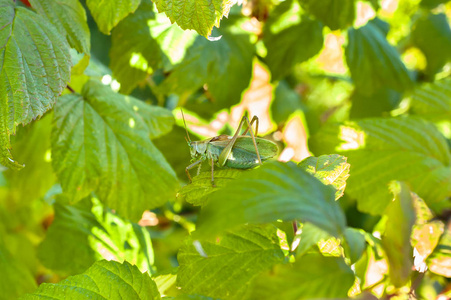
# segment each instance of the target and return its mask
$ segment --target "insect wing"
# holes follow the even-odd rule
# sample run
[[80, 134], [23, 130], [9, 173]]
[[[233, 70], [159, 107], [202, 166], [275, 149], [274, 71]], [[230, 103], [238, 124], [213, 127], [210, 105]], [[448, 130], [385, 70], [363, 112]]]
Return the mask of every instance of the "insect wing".
[[[270, 159], [278, 154], [278, 146], [271, 141], [261, 138], [255, 138], [261, 159], [264, 160]], [[232, 150], [238, 149], [247, 152], [251, 154], [255, 154], [255, 149], [254, 145], [250, 136], [239, 136], [236, 141], [234, 146]], [[213, 145], [221, 148], [225, 148], [230, 141], [230, 138], [227, 136], [221, 137], [221, 139], [209, 142]]]

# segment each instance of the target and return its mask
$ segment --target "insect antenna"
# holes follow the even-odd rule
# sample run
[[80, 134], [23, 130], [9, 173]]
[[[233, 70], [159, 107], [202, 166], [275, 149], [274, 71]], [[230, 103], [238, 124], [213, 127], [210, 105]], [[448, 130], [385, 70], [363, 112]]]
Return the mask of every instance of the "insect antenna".
[[181, 107], [182, 118], [183, 120], [186, 133], [187, 136], [185, 138], [189, 144], [190, 142], [191, 144], [191, 141], [187, 128], [185, 120], [184, 115], [182, 108]]

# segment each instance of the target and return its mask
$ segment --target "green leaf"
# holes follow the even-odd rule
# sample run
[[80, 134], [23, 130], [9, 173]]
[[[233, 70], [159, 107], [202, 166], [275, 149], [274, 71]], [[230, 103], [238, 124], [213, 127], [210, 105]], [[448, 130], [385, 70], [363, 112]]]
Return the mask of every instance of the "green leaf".
[[[284, 255], [280, 248], [276, 228], [271, 225], [261, 227], [255, 226], [247, 226], [225, 234], [215, 241], [194, 241], [189, 238], [179, 252], [178, 259], [180, 265], [177, 277], [177, 282], [183, 293], [198, 294], [217, 298], [242, 299], [245, 294], [252, 279], [261, 272], [268, 269], [273, 265], [283, 261]], [[199, 251], [199, 244], [202, 249]]]
[[56, 180], [51, 164], [50, 140], [51, 128], [51, 124], [53, 115], [48, 113], [42, 118], [31, 123], [24, 127], [19, 127], [16, 134], [12, 139], [12, 144], [13, 148], [12, 153], [18, 160], [24, 162], [26, 167], [19, 171], [9, 169], [3, 173], [9, 184], [10, 190], [8, 197], [10, 205], [25, 206], [29, 206], [32, 201], [43, 197], [50, 188], [55, 184]]
[[164, 67], [165, 71], [169, 70], [183, 59], [187, 48], [193, 41], [196, 35], [192, 32], [188, 31], [184, 31], [177, 26], [172, 24], [164, 15], [155, 13], [151, 1], [144, 1], [134, 14], [129, 16], [125, 19], [113, 30], [112, 37], [112, 45], [110, 53], [110, 67], [114, 76], [121, 84], [121, 92], [125, 93], [129, 93], [135, 88], [138, 83], [142, 81], [157, 68]]
[[[230, 18], [217, 33], [223, 37], [218, 41], [211, 42], [201, 37], [197, 37], [181, 63], [175, 66], [171, 73], [159, 87], [160, 91], [164, 93], [174, 93], [181, 95], [192, 94], [197, 90], [203, 88], [205, 84], [210, 98], [207, 104], [194, 104], [192, 108], [186, 107], [196, 112], [204, 106], [204, 110], [215, 111], [232, 106], [240, 101], [242, 92], [248, 87], [252, 76], [253, 59], [255, 47], [250, 40], [251, 35], [240, 27], [248, 19], [240, 18]], [[231, 76], [231, 74], [239, 74], [239, 76]]]
[[410, 118], [366, 119], [356, 122], [350, 122], [340, 125], [331, 125], [323, 127], [310, 141], [310, 149], [317, 154], [337, 152], [348, 157], [348, 161], [352, 167], [351, 175], [347, 182], [346, 192], [353, 198], [357, 199], [358, 210], [377, 215], [381, 215], [392, 198], [388, 188], [388, 183], [393, 180], [408, 182], [412, 190], [419, 195], [429, 204], [438, 202], [451, 195], [451, 159], [447, 142], [434, 125], [418, 118]]
[[441, 237], [439, 242], [433, 253], [429, 256], [426, 262], [431, 272], [450, 278], [451, 276], [451, 229], [449, 221], [444, 233]]
[[220, 22], [223, 16], [227, 17], [231, 7], [235, 3], [231, 1], [221, 0], [215, 0], [211, 1], [205, 0], [184, 0], [180, 1], [168, 0], [156, 0], [155, 3], [160, 13], [164, 12], [173, 23], [177, 23], [182, 29], [195, 29], [201, 36], [208, 37], [211, 33], [214, 26], [219, 28]]
[[332, 30], [343, 29], [347, 27], [352, 25], [355, 17], [355, 6], [356, 4], [354, 0], [324, 0], [320, 1], [312, 0], [300, 0], [304, 8], [313, 15], [321, 21]]
[[123, 19], [128, 15], [136, 10], [140, 4], [141, 0], [111, 0], [107, 1], [87, 0], [86, 3], [98, 27], [101, 32], [108, 35], [113, 27], [114, 27]]
[[348, 44], [345, 51], [346, 60], [351, 73], [351, 76], [356, 86], [363, 93], [369, 95], [377, 91], [384, 86], [401, 92], [412, 87], [412, 80], [408, 71], [402, 62], [399, 54], [395, 48], [389, 44], [385, 37], [385, 32], [381, 29], [385, 23], [376, 18], [369, 22], [364, 26], [357, 29], [351, 27], [348, 31]]
[[148, 137], [156, 134], [142, 116], [153, 115], [153, 108], [142, 103], [137, 99], [114, 93], [110, 88], [95, 81], [90, 81], [85, 84], [81, 95], [75, 94], [66, 95], [59, 100], [55, 109], [55, 118], [52, 136], [52, 143], [53, 167], [60, 180], [63, 190], [72, 202], [77, 201], [94, 191], [107, 206], [118, 211], [120, 215], [138, 221], [144, 210], [162, 205], [173, 196], [178, 185], [175, 174], [163, 156], [150, 141]]
[[176, 290], [178, 293], [178, 289], [176, 289], [176, 282], [178, 267], [172, 269], [161, 272], [159, 272], [151, 277], [156, 284], [160, 294], [167, 295], [172, 295], [170, 294], [172, 290]]
[[448, 2], [450, 0], [422, 0], [420, 3], [420, 5], [425, 7], [431, 9], [441, 4]]
[[153, 265], [153, 254], [152, 245], [148, 231], [144, 228], [136, 224], [124, 220], [103, 207], [96, 198], [86, 198], [73, 206], [55, 203], [55, 218], [47, 233], [46, 237], [38, 249], [38, 254], [43, 264], [50, 269], [62, 271], [72, 275], [83, 272], [97, 260], [106, 259], [120, 261], [127, 261], [137, 266], [142, 271], [152, 271]]
[[350, 163], [347, 163], [347, 158], [343, 156], [336, 154], [329, 155], [324, 155], [317, 157], [309, 157], [305, 159], [297, 165], [320, 180], [324, 184], [333, 186], [336, 191], [335, 196], [336, 200], [343, 196], [346, 185], [346, 181], [349, 176]]
[[411, 36], [413, 44], [423, 52], [427, 60], [427, 64], [425, 72], [432, 78], [445, 64], [451, 60], [451, 51], [447, 51], [451, 48], [451, 29], [447, 17], [444, 13], [436, 14], [429, 13], [429, 14], [420, 17], [413, 26]]
[[365, 118], [386, 116], [389, 115], [389, 112], [397, 107], [402, 99], [402, 93], [401, 93], [389, 88], [381, 88], [368, 95], [366, 91], [361, 91], [357, 87], [352, 94], [351, 99], [352, 105], [349, 118], [352, 119], [360, 119]]
[[36, 289], [37, 285], [33, 275], [29, 270], [23, 263], [22, 261], [12, 256], [10, 252], [6, 249], [3, 243], [2, 239], [0, 239], [0, 289], [2, 293], [2, 298], [7, 299], [16, 299], [24, 293], [31, 292]]
[[331, 237], [328, 233], [321, 229], [310, 223], [304, 223], [302, 227], [302, 231], [300, 235], [296, 237], [300, 238], [299, 244], [296, 249], [296, 253], [298, 257], [304, 255], [312, 246], [316, 245], [319, 241], [328, 239]]
[[30, 3], [35, 10], [53, 24], [62, 36], [66, 36], [68, 41], [71, 46], [81, 53], [90, 54], [90, 33], [87, 22], [86, 14], [85, 10], [78, 0], [31, 0]]
[[435, 121], [448, 120], [451, 118], [451, 79], [445, 79], [428, 84], [426, 84], [415, 90], [411, 97], [411, 108], [414, 114], [419, 115], [424, 118]]
[[99, 261], [90, 267], [85, 273], [70, 277], [56, 284], [52, 283], [44, 283], [32, 294], [28, 294], [20, 299], [40, 299], [44, 298], [59, 299], [109, 299], [113, 300], [120, 299], [152, 299], [157, 300], [161, 298], [155, 283], [152, 280], [147, 273], [141, 273], [136, 266], [133, 266], [126, 261], [122, 264], [114, 261]]
[[0, 116], [1, 163], [6, 166], [18, 169], [24, 166], [14, 161], [10, 153], [10, 135], [15, 134], [17, 124], [26, 124], [43, 115], [47, 110], [51, 109], [57, 98], [61, 93], [69, 80], [71, 63], [68, 44], [55, 28], [42, 17], [22, 7], [16, 7], [13, 0], [0, 0]]
[[[274, 19], [270, 17], [264, 29], [263, 41], [267, 49], [267, 55], [265, 60], [272, 74], [272, 80], [278, 80], [289, 74], [293, 66], [307, 60], [312, 57], [320, 51], [323, 45], [323, 33], [322, 35], [323, 26], [321, 22], [311, 18], [306, 13], [299, 17], [299, 4], [294, 1], [285, 1], [276, 7], [272, 15]], [[284, 22], [282, 20], [289, 19]]]
[[305, 111], [305, 106], [302, 102], [300, 95], [294, 90], [293, 90], [285, 80], [280, 80], [275, 89], [273, 101], [271, 103], [271, 114], [274, 121], [278, 124], [282, 124], [286, 122], [293, 113], [298, 110]]
[[401, 287], [405, 285], [409, 279], [412, 270], [413, 262], [413, 249], [410, 242], [412, 232], [412, 228], [415, 223], [415, 213], [412, 196], [408, 187], [405, 183], [394, 182], [390, 185], [394, 195], [394, 201], [388, 205], [386, 214], [387, 220], [385, 232], [381, 238], [383, 247], [387, 256], [389, 265], [389, 273], [391, 278], [391, 282], [397, 287]]
[[193, 182], [185, 186], [179, 191], [179, 195], [186, 201], [191, 204], [197, 206], [205, 206], [208, 202], [207, 196], [212, 193], [223, 187], [228, 183], [232, 181], [238, 177], [245, 170], [231, 169], [220, 170], [214, 171], [215, 187], [212, 187], [211, 180], [211, 172], [202, 172], [197, 176], [193, 177]]
[[359, 229], [348, 227], [344, 232], [344, 240], [343, 247], [345, 252], [345, 256], [349, 258], [352, 264], [358, 261], [363, 254], [363, 253], [366, 248], [365, 231]]
[[340, 208], [334, 199], [334, 190], [323, 184], [317, 179], [292, 163], [268, 162], [258, 169], [247, 172], [237, 179], [226, 185], [223, 190], [208, 195], [209, 204], [202, 210], [199, 219], [198, 233], [209, 235], [214, 234], [245, 223], [266, 223], [275, 221], [280, 219], [284, 221], [299, 220], [310, 222], [334, 236], [338, 236], [345, 228], [345, 218]]
[[341, 257], [325, 257], [318, 253], [303, 255], [295, 263], [291, 264], [278, 265], [269, 272], [265, 273], [257, 278], [252, 289], [251, 299], [282, 299], [287, 300], [321, 298], [335, 298], [346, 297], [348, 292], [355, 280], [353, 271], [349, 268]]

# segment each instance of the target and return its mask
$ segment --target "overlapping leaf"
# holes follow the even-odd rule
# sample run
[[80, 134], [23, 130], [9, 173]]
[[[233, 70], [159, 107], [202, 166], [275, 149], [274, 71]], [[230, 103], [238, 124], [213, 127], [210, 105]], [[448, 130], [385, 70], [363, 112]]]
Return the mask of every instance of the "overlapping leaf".
[[141, 271], [152, 271], [153, 265], [153, 251], [149, 234], [146, 229], [138, 225], [124, 220], [103, 207], [97, 200], [88, 197], [73, 206], [55, 203], [55, 218], [38, 250], [38, 254], [43, 264], [48, 268], [61, 271], [71, 274], [81, 273], [98, 260], [105, 259], [113, 259], [119, 261], [127, 261], [137, 266]]
[[86, 13], [81, 3], [77, 0], [61, 0], [57, 1], [53, 0], [31, 0], [30, 2], [32, 6], [39, 14], [43, 16], [56, 27], [62, 36], [66, 36], [70, 45], [78, 51], [90, 55], [90, 32], [87, 23]]
[[211, 1], [205, 0], [184, 0], [180, 1], [168, 0], [156, 0], [155, 2], [159, 12], [163, 12], [168, 16], [171, 21], [176, 23], [183, 29], [194, 29], [201, 35], [205, 37], [209, 37], [214, 26], [218, 27], [223, 16], [227, 16], [231, 7], [235, 2], [231, 0], [215, 0]]
[[270, 18], [265, 26], [263, 40], [268, 51], [265, 60], [271, 72], [273, 81], [281, 78], [290, 73], [291, 69], [295, 64], [300, 63], [310, 58], [319, 52], [323, 45], [323, 37], [322, 32], [323, 26], [321, 22], [310, 18], [307, 14], [302, 14], [299, 12], [300, 8], [298, 3], [294, 1], [283, 1], [273, 12], [273, 19]]
[[[202, 240], [196, 241], [189, 239], [181, 249], [178, 255], [180, 265], [176, 281], [184, 293], [197, 294], [218, 298], [237, 299], [242, 299], [245, 294], [252, 279], [260, 273], [275, 264], [283, 261], [284, 255], [280, 248], [275, 226], [269, 225], [264, 227], [252, 226], [246, 226], [227, 233], [215, 242]], [[204, 253], [200, 253], [193, 243], [199, 243]]]
[[387, 208], [387, 220], [385, 232], [382, 238], [382, 244], [388, 259], [391, 282], [397, 287], [401, 287], [406, 284], [412, 271], [413, 261], [413, 250], [410, 241], [413, 226], [415, 223], [415, 213], [412, 196], [408, 187], [405, 183], [397, 183], [392, 183], [391, 188], [394, 194], [394, 200]]
[[302, 256], [293, 264], [278, 265], [271, 271], [263, 274], [256, 279], [256, 284], [252, 287], [251, 299], [283, 299], [288, 300], [322, 298], [345, 298], [355, 279], [353, 271], [349, 268], [341, 257], [325, 257], [318, 253], [313, 253]]
[[224, 189], [208, 195], [209, 203], [201, 212], [199, 220], [199, 234], [213, 234], [244, 223], [263, 223], [272, 222], [280, 219], [286, 221], [295, 220], [308, 221], [331, 234], [337, 236], [344, 230], [345, 224], [344, 214], [334, 199], [334, 192], [333, 188], [326, 186], [314, 177], [293, 164], [286, 164], [278, 162], [269, 162], [258, 169], [245, 173], [240, 177], [227, 185]]
[[[143, 116], [161, 117], [153, 114], [153, 108], [133, 98], [114, 93], [110, 88], [95, 81], [89, 81], [83, 88], [83, 95], [71, 94], [61, 98], [55, 110], [55, 124], [52, 136], [52, 144], [53, 166], [59, 178], [64, 191], [72, 201], [78, 201], [94, 190], [102, 201], [122, 215], [133, 220], [138, 220], [144, 210], [161, 205], [175, 195], [177, 184], [175, 173], [166, 161], [162, 154], [158, 151], [149, 139], [155, 133]], [[157, 122], [168, 122], [165, 117]]]
[[356, 4], [354, 0], [324, 0], [320, 1], [312, 0], [301, 0], [306, 10], [308, 11], [320, 20], [325, 24], [332, 30], [343, 29], [352, 24], [354, 20], [355, 16], [355, 6]]
[[[206, 85], [207, 90], [210, 97], [208, 105], [208, 111], [217, 111], [223, 108], [229, 107], [239, 102], [243, 90], [248, 87], [251, 78], [254, 50], [254, 46], [250, 41], [250, 34], [241, 28], [246, 19], [236, 18], [231, 18], [227, 22], [221, 29], [217, 30], [217, 34], [222, 36], [221, 40], [212, 42], [198, 36], [188, 51], [182, 62], [175, 66], [171, 73], [159, 87], [163, 93], [175, 93], [185, 97]], [[201, 109], [197, 103], [192, 109], [195, 111]]]
[[449, 119], [451, 116], [451, 79], [445, 79], [427, 84], [415, 90], [411, 98], [411, 108], [414, 113], [428, 119], [436, 121]]
[[389, 44], [385, 37], [386, 33], [385, 30], [386, 25], [380, 20], [376, 18], [369, 22], [364, 26], [357, 29], [351, 27], [348, 31], [348, 44], [345, 51], [347, 64], [350, 70], [352, 79], [356, 86], [363, 93], [371, 94], [383, 87], [388, 87], [398, 91], [403, 91], [412, 87], [412, 80], [408, 71], [402, 62], [399, 54], [395, 48]]
[[350, 164], [347, 163], [347, 158], [343, 156], [336, 154], [329, 155], [324, 155], [317, 157], [309, 157], [302, 161], [299, 166], [317, 178], [323, 183], [327, 185], [331, 185], [336, 189], [335, 199], [339, 199], [342, 195], [343, 196], [346, 185], [346, 181], [349, 175]]
[[438, 244], [433, 253], [429, 256], [427, 260], [427, 264], [430, 270], [435, 273], [447, 277], [451, 277], [451, 223], [449, 222], [447, 223], [445, 231], [440, 239]]
[[13, 0], [0, 0], [0, 60], [0, 117], [1, 163], [12, 168], [22, 168], [20, 164], [14, 161], [9, 151], [10, 145], [9, 135], [15, 134], [17, 124], [26, 124], [42, 115], [51, 108], [69, 80], [71, 64], [70, 60], [69, 47], [66, 41], [53, 26], [42, 17], [24, 8], [16, 7]]
[[[110, 53], [111, 60], [110, 65], [113, 72], [113, 76], [121, 83], [121, 92], [127, 93], [131, 92], [138, 83], [146, 78], [147, 74], [152, 73], [154, 69], [162, 67], [167, 71], [175, 64], [180, 62], [184, 55], [187, 47], [194, 39], [196, 35], [192, 32], [188, 31], [184, 31], [176, 25], [172, 25], [168, 19], [162, 14], [157, 14], [154, 10], [151, 1], [144, 1], [134, 14], [129, 16], [125, 19], [113, 30], [112, 37], [112, 45]], [[130, 32], [134, 32], [131, 36]]]
[[135, 11], [138, 7], [141, 1], [142, 0], [111, 0], [107, 1], [87, 0], [86, 3], [100, 31], [105, 34], [110, 34], [111, 29], [114, 27], [123, 19], [129, 14]]
[[141, 273], [137, 267], [125, 261], [123, 264], [113, 261], [99, 261], [82, 274], [70, 277], [58, 283], [44, 283], [32, 294], [25, 295], [20, 299], [40, 299], [44, 298], [59, 299], [109, 299], [113, 300], [128, 299], [152, 299], [157, 300], [161, 298], [155, 283], [152, 280], [147, 273]]
[[451, 195], [451, 159], [446, 141], [437, 129], [432, 124], [417, 118], [391, 118], [389, 119], [370, 119], [338, 125], [324, 126], [310, 141], [311, 150], [316, 154], [338, 152], [348, 157], [348, 161], [351, 165], [351, 175], [347, 182], [346, 190], [349, 195], [356, 199], [360, 210], [373, 214], [382, 214], [392, 198], [388, 189], [388, 183], [392, 180], [398, 180], [408, 182], [412, 190], [423, 198], [428, 203], [438, 202]]

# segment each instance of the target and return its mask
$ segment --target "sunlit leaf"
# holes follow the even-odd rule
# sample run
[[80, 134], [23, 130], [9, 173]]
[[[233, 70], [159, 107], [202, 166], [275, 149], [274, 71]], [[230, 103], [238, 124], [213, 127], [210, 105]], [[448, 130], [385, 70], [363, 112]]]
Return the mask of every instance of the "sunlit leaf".
[[89, 81], [83, 88], [82, 95], [74, 94], [67, 95], [61, 98], [56, 106], [54, 127], [52, 135], [52, 144], [53, 166], [61, 182], [63, 190], [72, 201], [77, 201], [94, 191], [107, 206], [117, 210], [119, 214], [134, 220], [138, 220], [144, 210], [161, 205], [175, 195], [177, 184], [175, 173], [161, 154], [148, 138], [155, 133], [143, 116], [152, 115], [153, 108], [142, 103], [137, 99], [114, 93], [110, 88], [95, 81]]
[[355, 280], [353, 271], [349, 268], [341, 257], [325, 257], [318, 253], [312, 253], [300, 257], [292, 264], [277, 265], [270, 271], [261, 275], [257, 278], [251, 292], [252, 299], [284, 299], [288, 300], [322, 298], [337, 298], [346, 297], [348, 292]]
[[168, 0], [156, 0], [155, 3], [160, 13], [163, 12], [168, 16], [171, 21], [176, 23], [183, 29], [194, 29], [201, 35], [205, 37], [211, 36], [210, 35], [214, 25], [219, 29], [220, 21], [224, 16], [227, 16], [231, 7], [235, 2], [228, 0], [215, 0], [211, 1], [203, 0], [184, 0], [180, 1]]
[[123, 19], [129, 14], [135, 11], [138, 7], [141, 1], [142, 0], [111, 0], [107, 1], [87, 0], [86, 3], [100, 31], [105, 34], [110, 34], [111, 29], [114, 27]]
[[327, 239], [331, 237], [328, 233], [310, 223], [304, 223], [302, 227], [302, 232], [296, 237], [301, 239], [300, 240], [299, 244], [296, 249], [296, 255], [300, 256], [304, 255], [312, 246], [316, 245], [319, 241]]
[[51, 269], [73, 274], [81, 273], [98, 260], [105, 259], [113, 259], [117, 261], [127, 261], [137, 266], [141, 271], [152, 271], [153, 266], [153, 252], [149, 234], [145, 228], [122, 219], [104, 207], [96, 200], [88, 197], [73, 206], [55, 203], [55, 219], [49, 228], [45, 239], [39, 247], [38, 255], [45, 266]]
[[332, 30], [343, 29], [351, 25], [354, 20], [355, 16], [355, 8], [356, 4], [354, 0], [324, 0], [320, 1], [312, 0], [301, 0], [303, 7], [329, 27]]
[[209, 204], [202, 210], [199, 220], [199, 234], [214, 234], [244, 223], [263, 223], [272, 222], [280, 219], [284, 221], [297, 220], [310, 222], [331, 234], [337, 236], [344, 230], [345, 222], [343, 213], [334, 199], [334, 190], [330, 187], [326, 186], [314, 177], [292, 163], [268, 162], [256, 170], [244, 173], [237, 179], [225, 186], [223, 190], [208, 195]]
[[303, 169], [317, 178], [323, 183], [327, 185], [332, 185], [336, 191], [335, 195], [335, 199], [339, 199], [342, 195], [343, 196], [346, 185], [346, 181], [349, 176], [350, 163], [347, 163], [347, 158], [336, 154], [329, 155], [324, 155], [317, 157], [309, 157], [304, 160], [297, 165]]
[[386, 213], [387, 217], [387, 221], [385, 231], [382, 237], [382, 244], [388, 259], [391, 282], [397, 287], [401, 287], [406, 284], [412, 271], [413, 261], [413, 249], [410, 243], [412, 228], [415, 222], [415, 213], [412, 196], [408, 187], [405, 183], [400, 183], [396, 182], [391, 184], [391, 188], [394, 195], [394, 201], [388, 205]]
[[44, 283], [32, 294], [28, 294], [20, 299], [40, 299], [44, 298], [59, 299], [109, 299], [113, 300], [128, 299], [152, 299], [157, 300], [161, 298], [155, 283], [152, 280], [147, 273], [141, 273], [137, 267], [125, 261], [123, 264], [113, 261], [99, 261], [82, 274], [69, 277], [58, 283]]
[[356, 86], [362, 92], [369, 94], [373, 93], [382, 87], [388, 87], [398, 91], [403, 91], [412, 87], [412, 80], [408, 71], [402, 62], [399, 54], [395, 48], [386, 40], [384, 31], [380, 28], [384, 26], [383, 21], [376, 18], [369, 22], [364, 26], [357, 29], [351, 27], [348, 31], [348, 44], [345, 51], [347, 63], [351, 73], [351, 76]]
[[414, 114], [420, 115], [422, 117], [432, 120], [444, 120], [451, 118], [451, 79], [444, 79], [430, 84], [426, 84], [415, 90], [411, 97], [412, 99], [411, 104], [411, 108]]
[[347, 182], [346, 192], [352, 197], [357, 199], [358, 209], [373, 214], [382, 214], [392, 198], [388, 189], [388, 183], [392, 180], [396, 180], [408, 182], [413, 192], [419, 195], [428, 203], [435, 203], [451, 195], [451, 158], [446, 141], [434, 125], [418, 118], [402, 118], [378, 119], [374, 118], [337, 125], [324, 126], [310, 141], [310, 146], [313, 152], [318, 155], [324, 153], [339, 153], [346, 156], [351, 166], [351, 175]]
[[0, 0], [0, 115], [1, 163], [6, 166], [18, 169], [24, 166], [14, 161], [9, 151], [11, 147], [9, 138], [11, 134], [15, 134], [17, 124], [26, 124], [41, 116], [54, 105], [56, 98], [60, 95], [69, 79], [71, 62], [70, 58], [69, 47], [66, 41], [52, 25], [42, 17], [31, 11], [22, 7], [15, 7], [15, 2], [11, 0]]
[[[215, 241], [194, 241], [189, 239], [181, 249], [178, 255], [180, 265], [176, 280], [184, 293], [205, 295], [217, 298], [240, 299], [244, 296], [252, 279], [260, 273], [275, 264], [283, 261], [284, 256], [280, 247], [275, 227], [269, 225], [264, 227], [248, 226], [226, 233]], [[203, 253], [200, 253], [195, 244], [201, 245]]]
[[430, 255], [426, 262], [430, 270], [435, 273], [450, 278], [451, 276], [451, 223], [449, 222], [447, 223], [445, 231], [433, 253]]
[[30, 2], [32, 6], [39, 14], [43, 16], [57, 28], [61, 35], [66, 36], [70, 45], [75, 48], [78, 52], [82, 52], [89, 55], [90, 51], [90, 33], [87, 22], [86, 13], [81, 3], [77, 0], [61, 0], [57, 1], [53, 0], [31, 0]]

